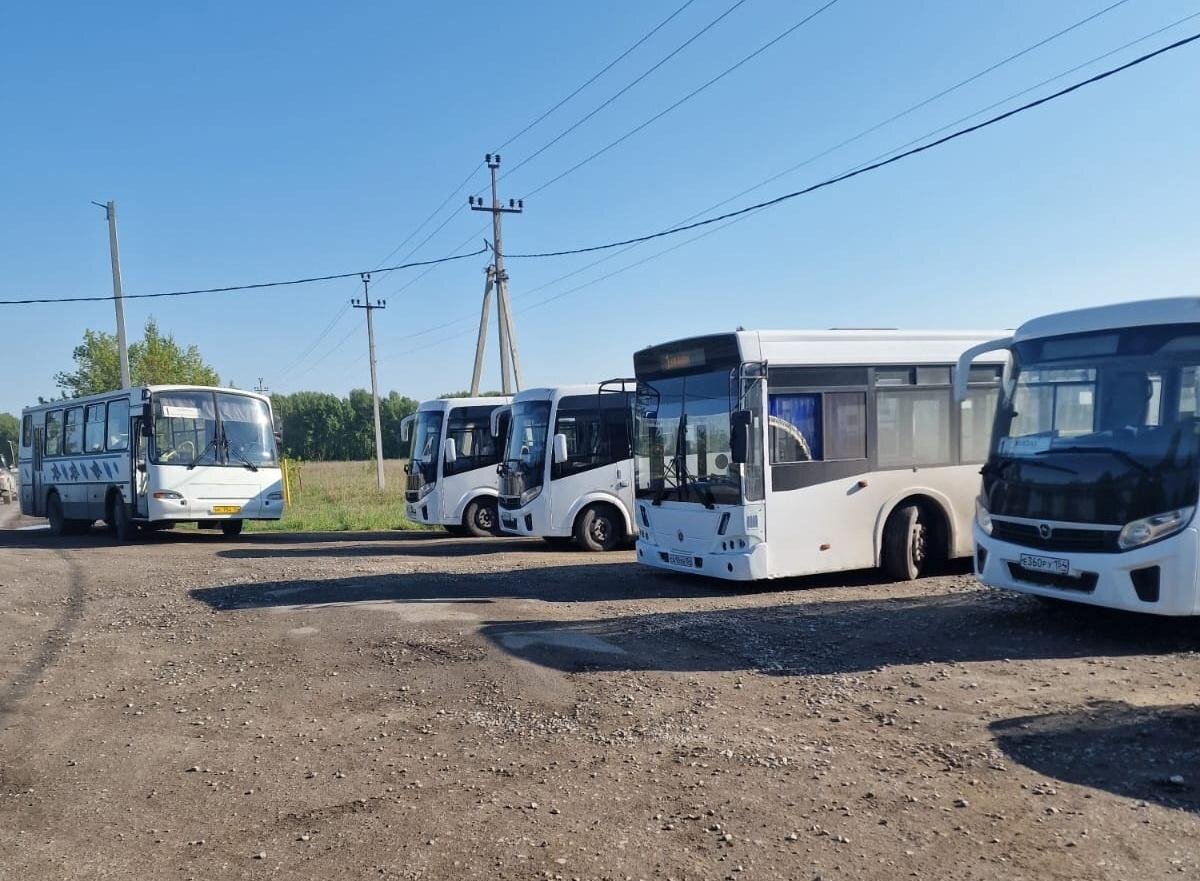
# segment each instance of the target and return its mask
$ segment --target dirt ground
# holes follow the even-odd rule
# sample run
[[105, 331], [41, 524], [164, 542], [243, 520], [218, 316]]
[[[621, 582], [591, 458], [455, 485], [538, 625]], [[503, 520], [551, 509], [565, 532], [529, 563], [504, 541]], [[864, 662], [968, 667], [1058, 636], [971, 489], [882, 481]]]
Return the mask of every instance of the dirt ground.
[[0, 876], [6, 879], [189, 878], [411, 879], [838, 879], [842, 878], [1141, 879], [1196, 875], [1200, 864], [1200, 714], [1197, 710], [1200, 624], [1045, 607], [1028, 598], [982, 590], [962, 568], [913, 583], [888, 585], [869, 573], [782, 582], [755, 590], [645, 571], [627, 553], [589, 555], [516, 540], [484, 541], [399, 533], [313, 536], [165, 533], [120, 547], [102, 533], [59, 541], [15, 518], [1, 507], [0, 611]]

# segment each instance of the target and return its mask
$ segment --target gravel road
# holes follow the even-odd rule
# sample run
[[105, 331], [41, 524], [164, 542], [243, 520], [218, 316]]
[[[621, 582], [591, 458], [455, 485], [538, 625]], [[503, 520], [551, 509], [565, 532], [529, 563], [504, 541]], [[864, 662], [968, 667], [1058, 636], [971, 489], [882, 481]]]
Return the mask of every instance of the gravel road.
[[1200, 873], [1200, 713], [1197, 708], [1200, 624], [1044, 606], [1031, 599], [982, 590], [962, 568], [912, 583], [888, 584], [869, 572], [782, 582], [754, 591], [644, 571], [625, 553], [590, 555], [517, 540], [482, 541], [416, 533], [222, 536], [191, 532], [162, 533], [122, 547], [101, 533], [57, 541], [0, 506], [0, 637], [0, 876], [6, 879], [186, 878], [411, 879], [1141, 879]]

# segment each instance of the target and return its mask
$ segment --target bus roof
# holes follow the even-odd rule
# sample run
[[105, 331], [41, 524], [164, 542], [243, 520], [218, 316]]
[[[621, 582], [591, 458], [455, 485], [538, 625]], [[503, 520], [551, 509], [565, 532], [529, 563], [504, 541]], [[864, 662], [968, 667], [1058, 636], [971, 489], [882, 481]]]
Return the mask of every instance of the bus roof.
[[444, 412], [461, 407], [490, 406], [504, 406], [510, 403], [511, 398], [504, 396], [481, 396], [479, 397], [464, 397], [440, 398], [422, 402], [417, 408], [417, 412]]
[[1200, 323], [1200, 297], [1179, 297], [1141, 300], [1079, 309], [1042, 316], [1026, 322], [1019, 327], [1013, 336], [1014, 342], [1069, 334], [1139, 326], [1188, 323]]
[[573, 395], [597, 395], [600, 391], [602, 385], [614, 391], [621, 391], [620, 380], [610, 380], [603, 383], [598, 382], [523, 389], [514, 396], [513, 403], [528, 401], [551, 400]]
[[258, 399], [270, 403], [269, 397], [252, 391], [234, 388], [176, 384], [170, 385], [132, 386], [125, 389], [116, 389], [91, 395], [74, 398], [67, 398], [26, 406], [22, 412], [33, 412], [41, 410], [80, 406], [96, 401], [103, 401], [124, 396], [137, 400], [143, 399], [146, 393], [153, 394], [172, 391], [212, 391], [230, 393]]

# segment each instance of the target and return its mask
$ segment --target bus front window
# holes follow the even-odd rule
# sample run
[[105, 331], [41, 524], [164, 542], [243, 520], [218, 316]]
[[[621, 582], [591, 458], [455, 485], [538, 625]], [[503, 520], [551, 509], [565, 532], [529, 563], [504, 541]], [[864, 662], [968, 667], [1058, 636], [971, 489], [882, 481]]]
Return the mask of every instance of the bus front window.
[[441, 434], [443, 419], [443, 413], [439, 411], [422, 411], [417, 414], [410, 457], [409, 478], [409, 491], [424, 494], [431, 490], [436, 482], [438, 457], [441, 445]]
[[[737, 404], [731, 395], [734, 388], [730, 369], [721, 369], [704, 373], [640, 379], [635, 408], [635, 471], [637, 497], [654, 501], [669, 500], [715, 504], [739, 504], [743, 499], [742, 469], [761, 469], [761, 453], [756, 453], [747, 467], [732, 462], [730, 417]], [[752, 479], [748, 474], [747, 498], [755, 498], [762, 477]], [[761, 395], [747, 395], [741, 405], [761, 407]], [[755, 416], [752, 424], [760, 424], [760, 417]]]
[[1200, 422], [1197, 411], [1197, 387], [1200, 376], [1200, 327], [1178, 325], [1164, 328], [1147, 327], [1022, 342], [1014, 348], [1014, 370], [1000, 402], [990, 460], [984, 475], [984, 505], [995, 515], [1093, 524], [1122, 525], [1144, 518], [1195, 507], [1200, 489]]
[[196, 391], [173, 391], [154, 395], [154, 444], [152, 460], [155, 464], [178, 465], [220, 465], [215, 402], [212, 392]]
[[544, 481], [549, 427], [550, 401], [522, 401], [513, 404], [500, 477], [499, 493], [502, 497], [511, 499], [515, 508], [527, 504], [540, 493]]
[[257, 467], [277, 465], [277, 454], [273, 426], [268, 405], [262, 400], [241, 395], [218, 393], [217, 398], [219, 416], [229, 464], [248, 464]]

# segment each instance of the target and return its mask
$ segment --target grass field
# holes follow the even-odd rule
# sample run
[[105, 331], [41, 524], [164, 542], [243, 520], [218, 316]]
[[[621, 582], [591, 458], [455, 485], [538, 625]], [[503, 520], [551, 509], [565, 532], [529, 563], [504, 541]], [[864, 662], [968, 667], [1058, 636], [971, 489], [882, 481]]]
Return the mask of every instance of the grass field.
[[405, 518], [403, 460], [387, 460], [385, 464], [386, 491], [380, 492], [377, 487], [374, 461], [292, 463], [291, 469], [291, 502], [280, 521], [247, 522], [247, 529], [253, 531], [289, 531], [322, 532], [356, 530], [386, 530], [422, 528]]

